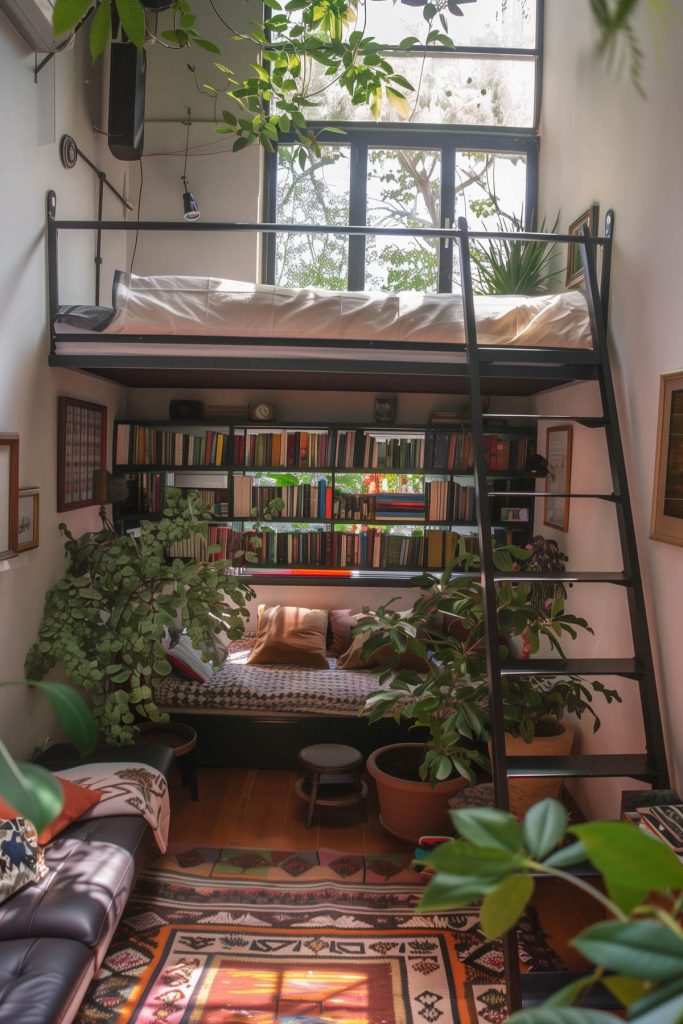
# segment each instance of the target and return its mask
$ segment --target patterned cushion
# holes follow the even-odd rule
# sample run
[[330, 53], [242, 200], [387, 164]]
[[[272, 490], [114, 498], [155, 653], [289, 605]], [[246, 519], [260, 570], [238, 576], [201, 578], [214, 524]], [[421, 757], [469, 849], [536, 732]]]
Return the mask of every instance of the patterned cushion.
[[[99, 801], [100, 795], [66, 780], [59, 780], [63, 793], [63, 805], [59, 814], [54, 820], [44, 827], [39, 836], [38, 841], [41, 846], [45, 845], [71, 823], [81, 817], [87, 811]], [[0, 797], [0, 818], [12, 818], [16, 816], [14, 809]]]
[[213, 675], [215, 668], [212, 662], [204, 659], [201, 652], [194, 648], [188, 636], [183, 633], [178, 638], [176, 642], [167, 650], [167, 659], [176, 671], [190, 679], [199, 682], [207, 681]]
[[31, 822], [24, 818], [0, 819], [0, 904], [25, 886], [42, 878], [47, 871], [42, 850], [38, 845], [36, 829]]

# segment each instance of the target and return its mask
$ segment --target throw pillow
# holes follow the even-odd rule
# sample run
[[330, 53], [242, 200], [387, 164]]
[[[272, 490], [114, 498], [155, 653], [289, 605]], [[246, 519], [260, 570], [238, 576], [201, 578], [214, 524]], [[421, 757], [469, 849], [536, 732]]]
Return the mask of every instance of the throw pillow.
[[256, 642], [248, 660], [248, 664], [269, 663], [292, 664], [316, 668], [329, 668], [326, 656], [327, 611], [289, 606], [272, 606], [260, 605], [258, 611], [258, 621]]
[[350, 646], [337, 661], [337, 668], [344, 669], [351, 669], [383, 667], [393, 666], [399, 669], [407, 669], [419, 672], [428, 671], [429, 665], [425, 660], [411, 651], [406, 651], [397, 656], [391, 644], [387, 644], [374, 651], [367, 657], [363, 656], [362, 649], [370, 635], [370, 630], [363, 630], [354, 637]]
[[36, 830], [32, 823], [23, 817], [6, 818], [0, 813], [0, 904], [27, 885], [37, 881], [45, 875], [47, 871], [43, 853], [38, 844]]
[[185, 677], [198, 682], [206, 682], [214, 675], [215, 669], [213, 661], [204, 659], [201, 651], [194, 648], [187, 634], [182, 633], [174, 644], [166, 651], [166, 657], [175, 670]]
[[329, 631], [327, 653], [336, 658], [340, 657], [349, 647], [353, 640], [352, 630], [356, 626], [357, 614], [350, 609], [329, 609]]
[[[62, 831], [70, 824], [78, 819], [98, 803], [101, 798], [101, 793], [76, 784], [66, 779], [59, 778], [58, 781], [63, 791], [64, 803], [58, 816], [42, 830], [38, 838], [39, 845], [43, 846]], [[15, 817], [15, 812], [5, 801], [0, 798], [0, 817]]]

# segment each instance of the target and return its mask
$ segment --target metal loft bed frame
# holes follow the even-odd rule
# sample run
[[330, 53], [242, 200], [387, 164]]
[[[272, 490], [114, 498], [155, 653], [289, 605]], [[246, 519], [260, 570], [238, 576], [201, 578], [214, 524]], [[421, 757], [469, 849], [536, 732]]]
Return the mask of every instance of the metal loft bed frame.
[[[445, 244], [458, 243], [466, 232], [470, 239], [513, 239], [545, 243], [577, 244], [577, 236], [532, 232], [467, 232], [466, 228], [418, 229], [224, 222], [57, 220], [55, 192], [47, 193], [47, 243], [50, 332], [50, 365], [80, 370], [133, 387], [268, 387], [325, 390], [390, 390], [410, 392], [467, 393], [467, 361], [453, 359], [454, 352], [464, 356], [466, 345], [422, 342], [411, 348], [410, 344], [380, 340], [343, 340], [344, 350], [370, 352], [377, 358], [348, 359], [316, 358], [315, 354], [284, 358], [260, 355], [259, 348], [302, 349], [320, 347], [320, 340], [313, 339], [143, 335], [137, 334], [116, 335], [119, 339], [158, 347], [160, 354], [59, 354], [56, 342], [83, 342], [84, 334], [54, 331], [59, 305], [59, 232], [79, 230], [102, 231], [211, 232], [272, 235], [282, 233], [438, 238]], [[595, 379], [595, 353], [584, 349], [506, 348], [503, 356], [493, 345], [482, 349], [482, 390], [489, 394], [526, 395], [546, 389], [568, 380]], [[611, 266], [612, 218], [608, 213], [605, 236], [586, 237], [585, 243], [595, 253], [602, 251], [601, 308], [607, 309]], [[170, 348], [200, 341], [203, 346], [241, 347], [248, 343], [253, 355], [174, 355]], [[414, 352], [416, 359], [410, 362], [391, 362], [392, 352]], [[420, 353], [440, 353], [444, 358], [428, 362], [420, 359]], [[113, 335], [86, 335], [111, 339]]]

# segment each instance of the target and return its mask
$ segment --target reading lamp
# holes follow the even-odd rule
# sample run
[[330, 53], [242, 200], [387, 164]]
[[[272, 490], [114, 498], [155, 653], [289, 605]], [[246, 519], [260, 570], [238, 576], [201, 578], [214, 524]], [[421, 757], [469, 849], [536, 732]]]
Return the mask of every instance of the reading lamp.
[[93, 471], [93, 499], [100, 504], [99, 514], [102, 524], [102, 528], [112, 533], [116, 532], [113, 524], [106, 511], [106, 505], [120, 502], [126, 500], [129, 495], [129, 489], [128, 480], [121, 476], [114, 476], [106, 469], [98, 469]]
[[189, 144], [189, 137], [191, 122], [191, 109], [188, 107], [188, 114], [186, 140], [184, 163], [183, 173], [181, 177], [185, 190], [183, 194], [183, 203], [184, 219], [190, 221], [198, 219], [200, 215], [198, 204], [192, 192], [189, 190], [187, 177], [186, 173], [187, 167]]

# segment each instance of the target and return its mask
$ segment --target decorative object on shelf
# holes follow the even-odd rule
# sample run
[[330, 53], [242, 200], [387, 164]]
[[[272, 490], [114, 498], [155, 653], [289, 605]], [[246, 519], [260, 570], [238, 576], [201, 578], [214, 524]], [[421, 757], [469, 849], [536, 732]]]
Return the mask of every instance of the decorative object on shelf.
[[391, 396], [375, 396], [374, 401], [374, 416], [375, 422], [379, 424], [390, 425], [394, 423], [396, 418], [397, 404], [397, 396], [393, 395]]
[[200, 400], [180, 399], [170, 400], [169, 407], [169, 418], [173, 420], [198, 420], [202, 418], [203, 414], [203, 404]]
[[539, 453], [533, 452], [527, 459], [525, 465], [524, 470], [534, 477], [539, 478], [545, 478], [548, 474], [548, 464], [545, 458]]
[[62, 512], [97, 504], [94, 494], [93, 475], [95, 470], [106, 468], [106, 442], [107, 410], [105, 406], [61, 396], [58, 400], [58, 488], [57, 511]]
[[187, 120], [185, 123], [187, 127], [183, 171], [181, 178], [184, 187], [183, 200], [183, 216], [186, 221], [193, 221], [199, 219], [201, 215], [197, 202], [193, 194], [189, 189], [187, 174], [187, 168], [189, 145], [189, 139], [191, 123], [191, 108], [187, 107]]
[[546, 491], [549, 495], [544, 500], [544, 524], [565, 532], [568, 530], [570, 500], [568, 496], [571, 482], [571, 472], [573, 429], [571, 425], [548, 427], [546, 434], [546, 458], [548, 465], [548, 473], [546, 479]]
[[129, 482], [125, 477], [119, 476], [114, 477], [107, 469], [99, 469], [94, 471], [93, 478], [93, 493], [96, 502], [100, 504], [99, 514], [102, 524], [102, 528], [114, 532], [114, 528], [106, 513], [106, 505], [124, 502], [129, 498]]
[[274, 420], [276, 413], [275, 407], [272, 403], [264, 402], [258, 402], [250, 405], [248, 411], [249, 418], [254, 421], [263, 422], [269, 422]]
[[35, 487], [19, 489], [17, 519], [17, 539], [14, 547], [17, 552], [21, 552], [39, 547], [39, 489]]
[[3, 433], [0, 437], [0, 559], [6, 559], [16, 553], [15, 549], [17, 528], [19, 458], [19, 435]]
[[658, 435], [650, 535], [654, 539], [683, 546], [683, 371], [661, 375], [660, 391]]
[[[568, 288], [581, 286], [584, 279], [580, 246], [569, 243], [567, 251], [567, 261], [565, 283]], [[590, 235], [597, 235], [598, 228], [599, 205], [594, 203], [574, 221], [569, 225], [568, 234], [579, 236], [583, 234], [583, 227], [587, 225]]]
[[503, 507], [500, 514], [502, 522], [529, 522], [529, 509], [521, 507]]
[[198, 564], [193, 558], [167, 558], [169, 549], [191, 537], [206, 541], [209, 516], [195, 492], [184, 499], [176, 488], [167, 488], [164, 512], [160, 521], [142, 521], [135, 537], [128, 534], [117, 536], [108, 529], [76, 539], [63, 523], [59, 527], [65, 539], [67, 565], [64, 577], [48, 591], [38, 637], [25, 658], [27, 677], [41, 679], [53, 665], [62, 662], [68, 681], [87, 692], [92, 701], [94, 717], [108, 744], [123, 745], [133, 741], [140, 720], [166, 721], [155, 703], [154, 686], [172, 671], [164, 644], [169, 629], [182, 624], [195, 648], [210, 653], [222, 646], [221, 636], [236, 639], [242, 635], [247, 612], [246, 603], [255, 593], [238, 577], [228, 573], [229, 563]]

